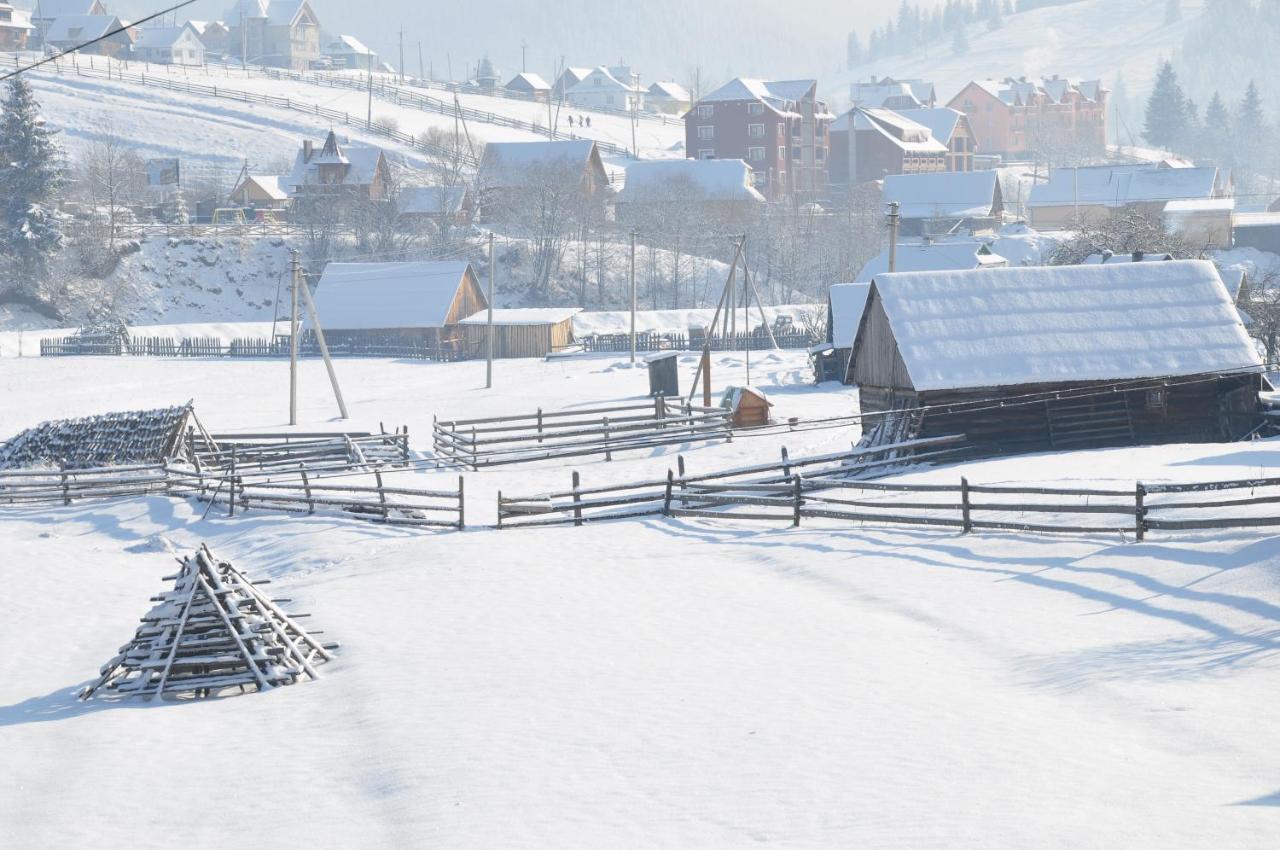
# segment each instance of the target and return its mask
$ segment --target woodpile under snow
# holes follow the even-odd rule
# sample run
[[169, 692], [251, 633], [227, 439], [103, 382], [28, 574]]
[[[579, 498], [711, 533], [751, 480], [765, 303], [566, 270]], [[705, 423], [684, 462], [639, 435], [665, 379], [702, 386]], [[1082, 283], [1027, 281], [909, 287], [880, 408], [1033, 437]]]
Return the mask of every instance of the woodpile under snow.
[[46, 467], [82, 469], [131, 464], [162, 463], [180, 452], [187, 423], [194, 418], [191, 402], [180, 406], [151, 410], [118, 412], [65, 420], [53, 420], [23, 431], [0, 446], [0, 469], [16, 469]]
[[183, 559], [172, 589], [152, 599], [158, 602], [144, 617], [134, 637], [101, 670], [101, 678], [80, 692], [81, 700], [96, 696], [197, 698], [213, 696], [232, 688], [262, 690], [296, 683], [304, 677], [317, 679], [316, 665], [331, 659], [337, 644], [321, 644], [296, 623], [295, 617], [284, 613], [277, 605], [291, 600], [269, 598], [257, 588], [267, 581], [252, 582], [229, 562], [216, 559], [204, 544], [192, 556]]

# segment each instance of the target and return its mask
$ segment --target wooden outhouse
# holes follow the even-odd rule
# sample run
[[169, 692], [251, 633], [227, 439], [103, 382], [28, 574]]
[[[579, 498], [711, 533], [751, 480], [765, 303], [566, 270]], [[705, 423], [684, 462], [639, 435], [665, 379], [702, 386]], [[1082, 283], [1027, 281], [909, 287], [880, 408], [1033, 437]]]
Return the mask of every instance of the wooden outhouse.
[[315, 295], [316, 306], [327, 338], [336, 342], [358, 343], [363, 340], [383, 344], [393, 341], [407, 345], [439, 346], [450, 351], [461, 352], [463, 339], [460, 323], [468, 317], [486, 308], [487, 304], [476, 275], [469, 262], [426, 262], [354, 263], [329, 263], [319, 281]]
[[964, 435], [976, 446], [990, 452], [1235, 439], [1256, 427], [1261, 360], [1215, 267], [1207, 261], [1162, 262], [876, 275], [853, 348], [847, 380], [858, 385], [863, 414], [909, 411], [918, 436]]
[[[494, 357], [501, 358], [543, 357], [571, 346], [574, 341], [572, 319], [581, 309], [576, 308], [539, 308], [495, 309], [493, 313], [494, 343]], [[460, 321], [467, 356], [484, 358], [487, 354], [488, 324], [488, 310], [484, 309]]]

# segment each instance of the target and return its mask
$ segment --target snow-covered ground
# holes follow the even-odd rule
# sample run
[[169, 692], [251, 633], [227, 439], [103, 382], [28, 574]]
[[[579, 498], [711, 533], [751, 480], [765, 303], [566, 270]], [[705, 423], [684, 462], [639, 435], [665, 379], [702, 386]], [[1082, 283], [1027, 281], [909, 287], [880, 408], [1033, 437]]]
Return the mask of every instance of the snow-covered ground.
[[[203, 506], [156, 498], [31, 512], [0, 508], [0, 577], [8, 601], [0, 625], [0, 822], [6, 845], [222, 846], [252, 831], [257, 842], [320, 847], [733, 847], [762, 842], [784, 847], [1268, 847], [1280, 826], [1276, 701], [1280, 693], [1280, 540], [1263, 532], [1152, 536], [1142, 545], [1118, 539], [899, 531], [808, 523], [802, 529], [654, 520], [561, 529], [422, 534], [323, 517], [202, 517]], [[203, 541], [287, 598], [343, 649], [319, 681], [273, 692], [188, 704], [77, 704], [72, 695], [128, 637], [178, 555]], [[211, 429], [280, 427], [286, 415], [284, 363], [98, 359], [6, 360], [0, 369], [0, 437], [48, 418], [190, 399]], [[643, 396], [646, 377], [621, 358], [499, 362], [494, 390], [483, 390], [483, 365], [340, 361], [354, 429], [406, 423], [423, 449], [430, 419], [584, 405]], [[915, 474], [926, 480], [1199, 480], [1276, 472], [1280, 443], [1073, 453], [988, 461]], [[803, 355], [756, 355], [752, 374], [782, 417], [849, 413], [857, 393], [836, 385], [808, 386]], [[781, 442], [795, 454], [846, 447], [857, 433], [837, 428], [684, 450], [693, 470], [775, 457]], [[495, 488], [518, 494], [567, 482], [569, 470], [559, 462], [468, 475], [468, 518], [490, 522]], [[575, 464], [588, 484], [662, 474], [676, 450]], [[304, 362], [300, 429], [335, 426], [320, 363]], [[717, 388], [745, 379], [743, 356], [722, 356], [712, 369]], [[437, 481], [444, 473], [402, 473], [402, 482]]]

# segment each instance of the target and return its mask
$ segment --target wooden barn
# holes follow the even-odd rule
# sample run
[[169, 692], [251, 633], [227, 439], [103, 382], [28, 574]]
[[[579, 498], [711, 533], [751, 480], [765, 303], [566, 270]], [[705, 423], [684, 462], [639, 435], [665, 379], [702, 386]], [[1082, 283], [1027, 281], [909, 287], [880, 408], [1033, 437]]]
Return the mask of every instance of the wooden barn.
[[876, 275], [853, 347], [847, 381], [858, 384], [863, 414], [911, 409], [912, 431], [921, 436], [963, 434], [981, 450], [996, 452], [1232, 439], [1248, 434], [1256, 425], [1261, 360], [1214, 265], [1203, 261], [1164, 262], [889, 274]]
[[326, 336], [331, 342], [416, 345], [441, 348], [453, 352], [461, 352], [463, 336], [460, 322], [488, 306], [474, 271], [469, 263], [457, 261], [434, 261], [430, 262], [329, 263], [316, 286], [315, 303]]
[[[542, 357], [566, 349], [574, 343], [572, 319], [582, 308], [539, 308], [495, 309], [493, 318], [494, 328], [494, 357], [501, 358]], [[460, 323], [466, 352], [469, 357], [485, 357], [487, 352], [488, 309], [465, 318]]]
[[834, 284], [829, 288], [827, 318], [827, 334], [825, 343], [810, 349], [815, 369], [815, 378], [817, 382], [845, 380], [853, 345], [867, 302], [870, 289], [870, 282]]

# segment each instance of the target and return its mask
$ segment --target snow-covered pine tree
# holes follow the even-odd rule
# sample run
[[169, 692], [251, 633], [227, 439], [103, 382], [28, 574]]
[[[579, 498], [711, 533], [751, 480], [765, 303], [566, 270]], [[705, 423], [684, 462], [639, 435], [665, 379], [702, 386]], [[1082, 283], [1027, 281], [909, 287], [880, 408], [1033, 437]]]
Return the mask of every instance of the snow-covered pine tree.
[[60, 246], [62, 239], [59, 217], [53, 203], [63, 180], [60, 150], [54, 138], [54, 132], [45, 126], [29, 84], [22, 75], [10, 78], [0, 121], [0, 254], [14, 288], [24, 289], [31, 296], [46, 275], [50, 257]]
[[162, 211], [164, 220], [167, 224], [184, 225], [190, 222], [189, 210], [184, 193], [180, 187], [176, 187], [166, 196]]
[[1216, 160], [1220, 166], [1231, 167], [1234, 159], [1232, 149], [1233, 126], [1230, 114], [1219, 93], [1215, 91], [1206, 108], [1204, 119], [1205, 141], [1205, 152]]
[[1155, 84], [1146, 108], [1144, 136], [1150, 143], [1162, 148], [1170, 149], [1185, 137], [1187, 126], [1186, 99], [1171, 62], [1164, 62], [1160, 67]]
[[863, 48], [859, 37], [857, 31], [850, 31], [847, 37], [846, 56], [846, 67], [853, 68], [862, 64], [863, 60]]

